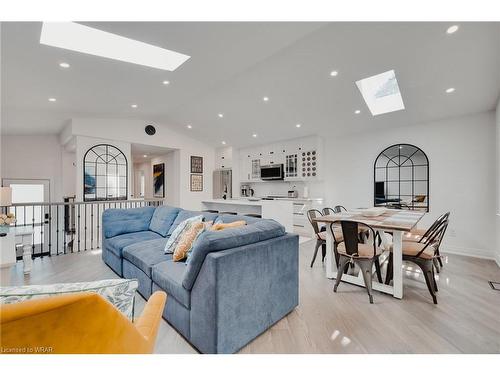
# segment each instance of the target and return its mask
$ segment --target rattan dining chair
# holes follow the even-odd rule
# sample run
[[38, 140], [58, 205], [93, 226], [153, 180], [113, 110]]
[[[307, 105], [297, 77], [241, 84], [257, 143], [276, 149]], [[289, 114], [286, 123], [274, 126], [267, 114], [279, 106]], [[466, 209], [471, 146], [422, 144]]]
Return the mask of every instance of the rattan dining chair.
[[[431, 294], [434, 304], [437, 304], [437, 300], [436, 293], [438, 289], [437, 283], [435, 278], [434, 267], [435, 259], [440, 255], [438, 250], [446, 231], [449, 222], [448, 218], [446, 218], [433, 227], [425, 237], [422, 242], [403, 240], [402, 245], [403, 261], [409, 261], [419, 266], [423, 274], [430, 294]], [[392, 246], [389, 258], [386, 277], [386, 284], [389, 284], [392, 279], [393, 273], [393, 261]]]
[[[339, 220], [330, 224], [333, 231], [333, 226], [340, 224], [343, 236], [343, 242], [338, 245], [337, 249], [339, 256], [339, 264], [337, 270], [337, 275], [334, 287], [334, 292], [336, 292], [344, 273], [350, 264], [356, 264], [360, 267], [368, 294], [370, 303], [373, 304], [372, 283], [372, 277], [373, 266], [375, 265], [377, 276], [380, 283], [382, 280], [379, 259], [382, 250], [378, 245], [378, 235], [372, 227], [361, 222], [346, 220]], [[359, 234], [361, 232], [368, 232], [372, 234], [367, 240], [373, 243], [363, 243]]]

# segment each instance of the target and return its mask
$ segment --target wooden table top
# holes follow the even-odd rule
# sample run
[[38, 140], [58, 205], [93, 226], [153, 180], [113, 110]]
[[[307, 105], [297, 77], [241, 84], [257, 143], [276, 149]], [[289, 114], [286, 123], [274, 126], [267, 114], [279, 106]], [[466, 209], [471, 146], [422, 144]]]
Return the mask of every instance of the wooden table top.
[[364, 216], [360, 213], [364, 210], [352, 210], [336, 214], [323, 216], [315, 218], [314, 221], [322, 223], [331, 223], [340, 220], [349, 220], [362, 222], [376, 229], [388, 230], [411, 231], [422, 218], [425, 214], [424, 212], [403, 210], [388, 209], [385, 213], [379, 216], [372, 217]]

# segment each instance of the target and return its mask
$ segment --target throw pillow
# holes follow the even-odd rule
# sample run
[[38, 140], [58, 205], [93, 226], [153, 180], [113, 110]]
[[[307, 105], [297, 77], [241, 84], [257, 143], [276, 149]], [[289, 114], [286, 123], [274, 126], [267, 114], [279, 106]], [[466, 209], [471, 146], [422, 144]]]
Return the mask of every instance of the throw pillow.
[[190, 223], [187, 229], [183, 232], [179, 241], [174, 251], [173, 256], [173, 261], [177, 262], [185, 259], [192, 248], [193, 244], [198, 236], [205, 230], [205, 225], [202, 221], [197, 223]]
[[217, 223], [211, 226], [210, 230], [215, 231], [223, 230], [225, 229], [238, 227], [247, 225], [246, 224], [246, 221], [241, 220], [239, 221], [235, 221], [231, 223]]
[[200, 215], [198, 216], [192, 217], [182, 221], [172, 233], [165, 246], [164, 253], [173, 253], [180, 239], [181, 234], [187, 229], [188, 224], [202, 222], [204, 216]]
[[15, 303], [28, 300], [48, 297], [57, 295], [81, 292], [94, 292], [100, 295], [106, 299], [131, 320], [133, 320], [134, 302], [135, 292], [138, 287], [138, 283], [137, 279], [112, 279], [108, 280], [104, 280], [88, 282], [66, 283], [43, 285], [11, 286], [0, 288], [0, 304], [4, 304]]

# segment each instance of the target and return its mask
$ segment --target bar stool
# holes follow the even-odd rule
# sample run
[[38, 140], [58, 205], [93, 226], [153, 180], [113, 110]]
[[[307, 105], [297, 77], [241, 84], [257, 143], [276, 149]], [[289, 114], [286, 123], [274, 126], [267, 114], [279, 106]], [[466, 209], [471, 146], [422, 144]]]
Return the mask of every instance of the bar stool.
[[212, 210], [206, 209], [208, 210], [202, 210], [202, 212], [213, 213], [219, 213], [219, 211], [217, 210]]
[[219, 214], [233, 215], [237, 215], [237, 214], [236, 212], [232, 212], [227, 211], [223, 212], [219, 212]]
[[252, 217], [257, 218], [262, 218], [261, 214], [249, 213], [248, 214], [244, 214], [244, 216]]

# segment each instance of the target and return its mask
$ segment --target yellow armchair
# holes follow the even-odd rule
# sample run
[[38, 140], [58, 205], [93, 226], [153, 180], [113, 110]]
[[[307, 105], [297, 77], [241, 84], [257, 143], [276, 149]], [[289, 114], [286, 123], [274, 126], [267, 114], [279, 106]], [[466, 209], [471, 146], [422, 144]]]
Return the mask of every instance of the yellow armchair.
[[153, 352], [157, 334], [167, 296], [164, 292], [156, 292], [149, 299], [140, 318], [134, 324], [130, 321], [110, 303], [100, 296], [93, 293], [79, 293], [33, 300], [11, 304], [0, 305], [0, 353], [33, 354], [55, 353], [62, 354], [145, 354]]

